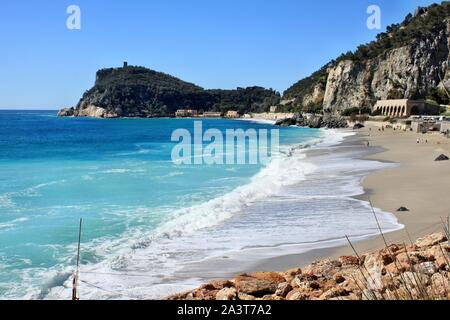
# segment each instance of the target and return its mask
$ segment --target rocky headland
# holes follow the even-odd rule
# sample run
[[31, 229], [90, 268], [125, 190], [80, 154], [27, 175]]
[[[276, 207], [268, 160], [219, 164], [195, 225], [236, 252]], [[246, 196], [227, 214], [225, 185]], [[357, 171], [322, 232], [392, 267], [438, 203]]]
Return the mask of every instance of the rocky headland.
[[58, 115], [62, 117], [68, 117], [72, 116], [79, 117], [112, 118], [131, 117], [142, 118], [165, 117], [173, 117], [178, 109], [190, 109], [200, 112], [211, 111], [224, 113], [230, 110], [236, 110], [242, 114], [250, 112], [263, 112], [279, 102], [281, 96], [275, 90], [258, 87], [238, 88], [234, 90], [208, 90], [170, 75], [139, 66], [130, 66], [125, 62], [123, 67], [103, 69], [97, 72], [94, 86], [86, 92], [75, 107], [61, 109]]
[[436, 233], [419, 239], [415, 243], [408, 245], [401, 244], [388, 246], [381, 250], [356, 256], [343, 256], [336, 260], [328, 259], [316, 262], [302, 269], [298, 268], [292, 269], [285, 272], [261, 272], [239, 275], [231, 280], [212, 281], [192, 291], [172, 296], [168, 300], [431, 300], [450, 299], [450, 245], [446, 236], [440, 233]]
[[313, 128], [347, 128], [348, 124], [347, 120], [343, 117], [337, 115], [329, 114], [320, 115], [320, 114], [313, 115], [309, 115], [295, 114], [294, 116], [279, 120], [274, 124], [282, 127], [293, 126], [297, 126]]

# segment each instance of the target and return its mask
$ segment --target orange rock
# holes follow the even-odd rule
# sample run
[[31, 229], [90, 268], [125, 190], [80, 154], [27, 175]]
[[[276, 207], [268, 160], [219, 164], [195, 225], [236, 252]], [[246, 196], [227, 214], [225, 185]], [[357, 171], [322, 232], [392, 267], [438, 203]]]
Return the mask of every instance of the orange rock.
[[342, 288], [349, 292], [356, 292], [360, 291], [360, 289], [356, 284], [354, 280], [350, 279], [346, 280], [342, 283], [340, 285]]
[[[428, 251], [432, 254], [435, 259], [435, 263], [438, 270], [445, 270], [447, 267], [447, 261], [449, 261], [449, 255], [445, 252], [443, 248], [438, 245], [433, 247]], [[446, 257], [445, 255], [444, 257], [444, 253], [448, 256]]]
[[352, 256], [343, 256], [339, 258], [339, 262], [343, 265], [341, 266], [359, 265], [360, 263], [360, 262], [359, 258]]
[[387, 276], [383, 279], [383, 287], [386, 291], [389, 290], [392, 292], [393, 292], [398, 289], [401, 285], [402, 283], [399, 278], [392, 276], [393, 277]]
[[347, 296], [342, 296], [329, 299], [331, 301], [355, 301], [363, 299], [361, 294], [359, 295], [355, 294], [351, 294]]
[[215, 290], [216, 288], [213, 284], [209, 283], [207, 284], [205, 284], [200, 287], [199, 290]]
[[333, 278], [336, 283], [338, 284], [343, 283], [346, 279], [342, 274], [338, 273], [339, 274], [335, 274]]
[[342, 266], [341, 262], [336, 260], [324, 259], [326, 260], [316, 262], [307, 267], [303, 270], [303, 273], [306, 274], [321, 276], [321, 275], [326, 276], [332, 277]]
[[216, 298], [216, 296], [219, 291], [220, 290], [218, 290], [198, 289], [196, 290], [194, 290], [192, 294], [194, 299], [205, 300], [215, 300]]
[[305, 281], [305, 276], [296, 276], [290, 283], [292, 287], [302, 289], [300, 290], [305, 290], [308, 288], [307, 283], [306, 279]]
[[333, 298], [339, 297], [348, 296], [349, 293], [344, 289], [340, 287], [335, 287], [323, 293], [319, 298], [321, 300], [329, 300]]
[[279, 283], [272, 281], [259, 279], [248, 275], [242, 275], [235, 278], [236, 289], [241, 293], [252, 295], [256, 297], [261, 297], [268, 294], [274, 294], [276, 291]]
[[385, 269], [383, 265], [383, 262], [378, 253], [374, 253], [366, 256], [364, 263], [365, 268], [369, 274], [368, 279], [370, 280], [369, 287], [371, 289], [377, 289], [381, 287], [382, 285], [382, 277], [383, 269]]
[[256, 299], [255, 297], [244, 293], [238, 293], [238, 300], [247, 301], [252, 301]]
[[216, 295], [216, 300], [225, 301], [227, 301], [236, 300], [237, 294], [237, 292], [235, 288], [223, 288], [223, 289], [219, 291]]
[[394, 256], [392, 254], [388, 253], [382, 253], [381, 255], [380, 253], [380, 258], [384, 266], [388, 265], [394, 261]]
[[287, 294], [289, 295], [286, 296], [286, 300], [308, 300], [310, 299], [309, 295], [299, 290], [294, 289], [294, 290]]
[[415, 243], [416, 246], [420, 248], [423, 248], [435, 246], [437, 244], [447, 241], [447, 238], [441, 233], [434, 233], [436, 234], [429, 235], [425, 237], [418, 239]]
[[431, 285], [429, 289], [429, 294], [433, 296], [438, 295], [439, 297], [443, 297], [448, 292], [450, 292], [450, 281], [448, 277], [448, 272], [446, 277], [444, 274], [435, 273], [431, 278]]
[[402, 245], [393, 244], [388, 247], [389, 248], [389, 252], [395, 254], [399, 254], [397, 253], [403, 252], [405, 251], [405, 247], [406, 246]]
[[279, 284], [276, 292], [275, 295], [285, 298], [289, 292], [293, 290], [292, 286], [288, 283], [287, 282]]
[[317, 290], [321, 288], [321, 287], [320, 283], [316, 281], [312, 281], [311, 283], [310, 281], [308, 287], [314, 290]]
[[297, 275], [301, 275], [302, 274], [302, 270], [299, 268], [293, 268], [295, 269], [291, 269], [284, 273], [284, 277], [286, 281], [291, 282]]
[[208, 285], [208, 286], [213, 288], [214, 289], [220, 290], [224, 288], [232, 288], [234, 285], [231, 281], [227, 280], [212, 280]]
[[169, 296], [168, 298], [167, 296], [167, 300], [173, 301], [180, 300], [186, 300], [187, 298], [191, 293], [192, 292], [183, 292], [185, 293], [181, 293]]
[[397, 264], [398, 264], [406, 269], [404, 270], [411, 270], [413, 266], [417, 265], [419, 263], [419, 259], [415, 256], [408, 253], [402, 253], [396, 256]]
[[252, 277], [261, 280], [265, 280], [279, 284], [285, 282], [286, 282], [285, 278], [279, 274], [274, 272], [256, 272], [258, 273], [253, 273], [249, 275]]
[[267, 295], [263, 297], [262, 300], [267, 301], [276, 301], [283, 300], [285, 299], [281, 297], [276, 295]]
[[422, 262], [424, 263], [420, 263], [417, 267], [417, 271], [420, 273], [422, 273], [431, 276], [437, 272], [436, 264], [433, 262]]
[[418, 290], [423, 286], [428, 286], [430, 283], [430, 277], [424, 274], [420, 274], [415, 272], [407, 272], [403, 273], [401, 278], [404, 284], [409, 288], [417, 288]]
[[385, 273], [386, 271], [387, 276], [392, 275], [399, 275], [399, 274], [407, 271], [411, 271], [412, 269], [411, 265], [410, 265], [407, 263], [404, 264], [400, 263], [396, 262], [398, 263], [392, 263], [385, 267], [384, 266]]
[[410, 299], [412, 294], [414, 299], [430, 298], [435, 299], [445, 299], [450, 292], [449, 272], [450, 246], [442, 234], [435, 234], [419, 239], [413, 246], [392, 245], [387, 248], [374, 252], [362, 255], [360, 261], [357, 257], [347, 256], [341, 257], [337, 260], [326, 259], [312, 264], [304, 269], [292, 269], [284, 273], [268, 272], [259, 272], [237, 276], [233, 281], [213, 281], [193, 291], [169, 297], [170, 300], [262, 300], [328, 300], [379, 299]]
[[295, 288], [297, 288], [301, 290], [307, 290], [311, 288], [314, 290], [316, 288], [320, 288], [320, 283], [316, 280], [320, 279], [317, 276], [313, 275], [309, 275], [303, 274], [305, 275], [296, 276], [294, 280], [291, 281], [291, 286]]

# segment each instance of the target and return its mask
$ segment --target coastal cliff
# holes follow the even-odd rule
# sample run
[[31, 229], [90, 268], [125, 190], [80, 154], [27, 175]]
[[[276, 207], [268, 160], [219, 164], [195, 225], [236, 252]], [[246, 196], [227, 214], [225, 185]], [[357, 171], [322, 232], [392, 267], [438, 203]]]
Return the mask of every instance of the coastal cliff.
[[283, 101], [288, 101], [287, 109], [298, 112], [303, 111], [311, 112], [320, 110], [333, 111], [340, 111], [352, 108], [371, 108], [378, 99], [429, 99], [442, 104], [448, 103], [448, 97], [443, 90], [443, 86], [450, 87], [449, 61], [450, 43], [449, 39], [450, 31], [450, 3], [444, 1], [441, 5], [433, 5], [427, 8], [419, 8], [414, 16], [409, 14], [402, 23], [389, 26], [387, 32], [379, 34], [376, 41], [361, 46], [354, 52], [349, 52], [332, 61], [317, 72], [295, 84], [284, 93]]
[[408, 246], [402, 245], [391, 245], [379, 251], [356, 256], [343, 256], [336, 260], [328, 259], [316, 262], [302, 269], [296, 268], [283, 272], [261, 272], [240, 275], [229, 281], [212, 281], [192, 291], [172, 296], [167, 299], [172, 300], [442, 300], [450, 299], [450, 272], [449, 259], [450, 247], [445, 236], [438, 233], [417, 240], [414, 244]]

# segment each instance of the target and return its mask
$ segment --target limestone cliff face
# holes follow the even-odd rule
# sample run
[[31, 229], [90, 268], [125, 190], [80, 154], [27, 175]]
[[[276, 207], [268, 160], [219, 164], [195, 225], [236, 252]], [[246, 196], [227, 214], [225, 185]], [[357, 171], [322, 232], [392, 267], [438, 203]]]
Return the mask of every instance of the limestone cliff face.
[[93, 105], [90, 105], [86, 103], [82, 103], [77, 109], [73, 108], [63, 108], [58, 112], [58, 116], [63, 117], [83, 117], [104, 118], [117, 118], [118, 116], [116, 113], [108, 111], [107, 109]]
[[372, 107], [375, 101], [380, 99], [403, 98], [413, 99], [423, 97], [430, 87], [438, 87], [443, 79], [447, 79], [449, 75], [449, 36], [450, 24], [447, 22], [447, 28], [440, 31], [434, 38], [418, 39], [407, 45], [390, 51], [366, 62], [356, 62], [349, 60], [340, 61], [337, 65], [329, 68], [327, 82], [323, 102], [324, 109], [333, 110], [341, 110], [354, 107]]
[[302, 102], [305, 106], [317, 104], [319, 104], [324, 100], [325, 90], [325, 86], [319, 83], [320, 84], [316, 84], [312, 92], [313, 93], [307, 94], [305, 95]]
[[356, 51], [343, 54], [306, 78], [299, 81], [284, 92], [283, 101], [293, 101], [286, 107], [287, 111], [304, 112], [318, 111], [322, 108], [326, 111], [340, 111], [352, 108], [371, 108], [378, 99], [424, 99], [429, 98], [440, 104], [448, 104], [448, 96], [443, 87], [450, 88], [449, 54], [450, 50], [450, 2], [444, 2], [440, 5], [434, 4], [428, 7], [417, 10], [415, 15], [409, 14], [401, 23], [388, 26], [385, 32], [380, 33], [375, 41], [359, 46]]
[[115, 118], [119, 116], [116, 113], [112, 112], [108, 112], [106, 109], [92, 105], [88, 105], [83, 108], [80, 108], [79, 112], [78, 112], [77, 116], [82, 117], [86, 117], [105, 118]]

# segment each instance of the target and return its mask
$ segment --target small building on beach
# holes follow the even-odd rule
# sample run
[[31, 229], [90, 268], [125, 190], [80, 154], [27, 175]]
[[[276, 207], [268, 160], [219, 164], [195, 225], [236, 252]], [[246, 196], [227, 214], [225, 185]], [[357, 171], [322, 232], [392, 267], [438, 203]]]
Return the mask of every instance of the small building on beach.
[[177, 118], [192, 117], [196, 117], [198, 115], [198, 111], [197, 110], [187, 109], [179, 109], [181, 110], [177, 110], [175, 114]]
[[395, 118], [406, 118], [412, 115], [438, 115], [440, 111], [440, 106], [436, 105], [430, 104], [423, 100], [397, 99], [399, 100], [378, 100], [373, 109], [374, 112], [378, 111], [384, 116]]
[[450, 134], [450, 121], [448, 120], [446, 121], [442, 121], [441, 125], [440, 132], [444, 134]]
[[435, 132], [439, 132], [445, 134], [450, 133], [450, 122], [444, 117], [418, 117], [417, 119], [413, 119], [411, 126], [411, 131], [418, 133]]
[[240, 116], [238, 111], [231, 110], [227, 112], [226, 117], [229, 118], [239, 118]]

